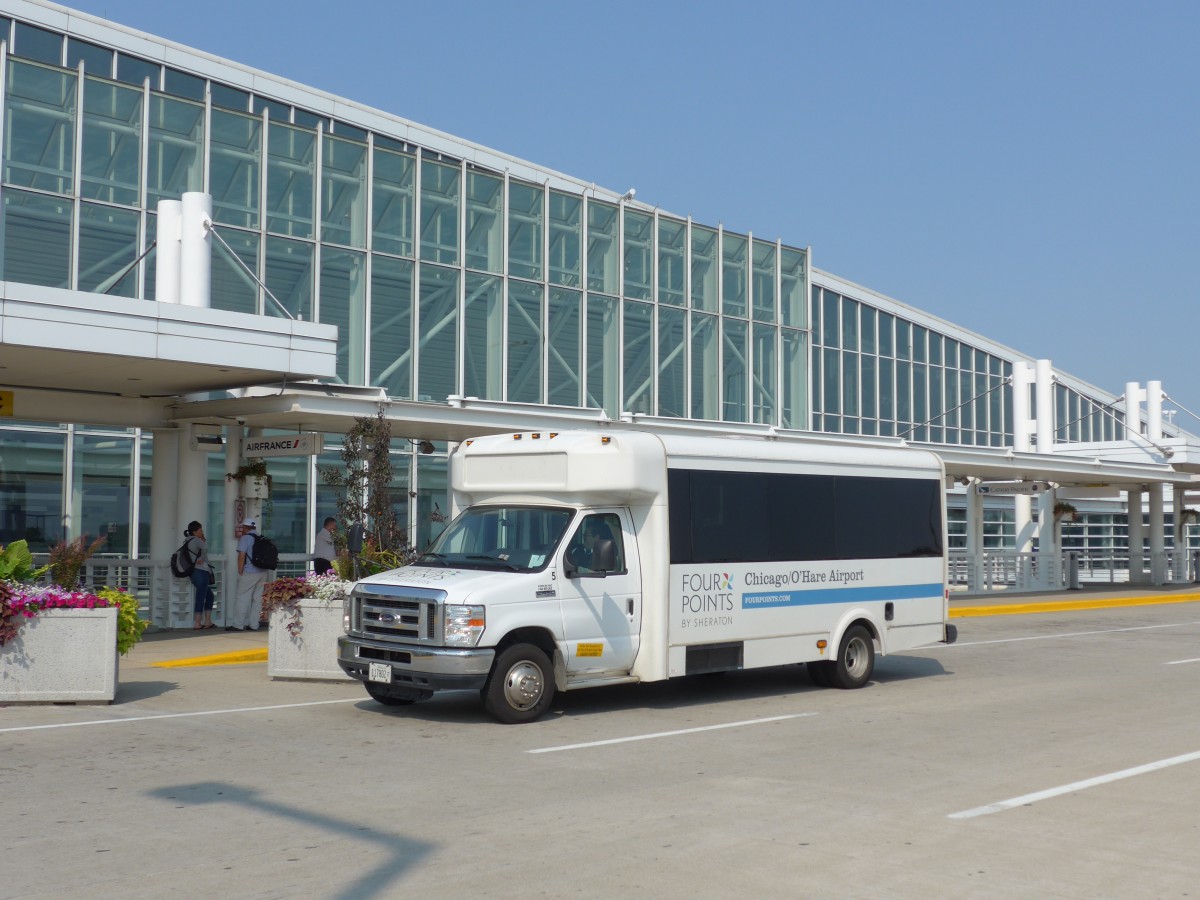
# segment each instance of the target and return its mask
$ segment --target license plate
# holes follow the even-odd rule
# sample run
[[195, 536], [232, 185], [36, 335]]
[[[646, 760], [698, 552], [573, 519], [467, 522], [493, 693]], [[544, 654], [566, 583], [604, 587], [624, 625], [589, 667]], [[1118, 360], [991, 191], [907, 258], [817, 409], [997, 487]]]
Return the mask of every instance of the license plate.
[[392, 669], [390, 665], [379, 663], [370, 663], [369, 666], [368, 680], [375, 682], [392, 683]]

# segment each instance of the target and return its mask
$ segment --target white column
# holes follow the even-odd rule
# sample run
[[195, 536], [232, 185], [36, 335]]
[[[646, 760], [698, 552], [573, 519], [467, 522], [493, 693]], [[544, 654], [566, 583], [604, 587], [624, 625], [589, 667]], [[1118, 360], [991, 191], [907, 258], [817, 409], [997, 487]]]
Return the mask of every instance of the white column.
[[1163, 400], [1164, 396], [1161, 381], [1148, 381], [1145, 394], [1147, 414], [1147, 438], [1151, 441], [1157, 443], [1161, 442], [1163, 437], [1162, 425], [1163, 421]]
[[1182, 518], [1182, 514], [1186, 506], [1186, 491], [1181, 485], [1175, 485], [1173, 489], [1174, 541], [1173, 565], [1172, 567], [1173, 581], [1180, 583], [1186, 579], [1189, 568], [1189, 556], [1187, 538], [1187, 524]]
[[183, 193], [182, 204], [180, 268], [180, 300], [183, 305], [206, 308], [211, 305], [211, 221], [212, 201], [210, 195], [198, 192]]
[[[220, 547], [225, 557], [222, 572], [221, 604], [222, 622], [227, 623], [237, 584], [237, 538], [241, 524], [236, 514], [238, 491], [239, 484], [236, 480], [225, 478], [223, 499], [225, 526], [219, 540], [213, 542], [213, 546]], [[241, 442], [244, 432], [242, 426], [228, 426], [225, 430], [225, 473], [236, 472], [241, 464]]]
[[1134, 440], [1142, 434], [1141, 423], [1141, 401], [1143, 392], [1137, 382], [1128, 382], [1125, 389], [1125, 406], [1126, 440]]
[[[1030, 389], [1034, 382], [1034, 366], [1028, 362], [1020, 360], [1013, 363], [1013, 416], [1014, 452], [1028, 453], [1032, 450], [1031, 441], [1034, 431], [1034, 423], [1031, 417], [1030, 404]], [[1031, 552], [1033, 534], [1030, 497], [1017, 495], [1013, 500], [1015, 536], [1015, 550], [1019, 553]], [[1020, 581], [1027, 581], [1029, 573], [1027, 563], [1023, 559], [1018, 568], [1022, 574]]]
[[1039, 545], [1037, 576], [1035, 584], [1039, 590], [1056, 590], [1061, 587], [1058, 576], [1059, 543], [1057, 522], [1053, 510], [1058, 498], [1054, 488], [1042, 492], [1037, 498], [1039, 511], [1038, 526], [1038, 537]]
[[[189, 521], [197, 520], [209, 528], [207, 505], [207, 452], [192, 449], [192, 433], [195, 425], [189, 425], [179, 433], [176, 502], [173, 520], [175, 524], [175, 540], [176, 547], [183, 539], [183, 533]], [[192, 605], [190, 601], [192, 590], [190, 583], [184, 583], [189, 601], [185, 608], [175, 608], [174, 620], [167, 624], [174, 628], [189, 628], [192, 623]]]
[[1163, 483], [1151, 483], [1149, 487], [1149, 526], [1150, 574], [1151, 582], [1155, 587], [1166, 583], [1165, 554], [1165, 528]]
[[156, 262], [155, 277], [155, 298], [158, 302], [179, 304], [180, 300], [181, 273], [181, 230], [182, 202], [174, 200], [163, 200], [158, 203], [158, 214], [155, 253]]
[[968, 591], [975, 593], [984, 591], [983, 538], [983, 507], [982, 498], [978, 491], [978, 481], [972, 480], [966, 491], [966, 539], [968, 558]]
[[1143, 493], [1141, 488], [1127, 490], [1129, 557], [1129, 583], [1142, 583], [1144, 578], [1143, 557], [1142, 559], [1143, 547], [1142, 507]]
[[1037, 409], [1036, 426], [1036, 448], [1038, 453], [1052, 453], [1054, 448], [1055, 432], [1055, 410], [1053, 390], [1054, 380], [1051, 360], [1039, 359], [1036, 363], [1035, 388]]
[[[152, 562], [165, 564], [174, 550], [183, 540], [176, 541], [175, 519], [176, 487], [178, 480], [178, 449], [180, 434], [177, 429], [156, 429], [152, 431], [150, 553]], [[164, 570], [161, 577], [155, 577], [152, 582], [150, 605], [150, 620], [160, 626], [169, 626], [169, 605], [172, 580], [169, 571]]]

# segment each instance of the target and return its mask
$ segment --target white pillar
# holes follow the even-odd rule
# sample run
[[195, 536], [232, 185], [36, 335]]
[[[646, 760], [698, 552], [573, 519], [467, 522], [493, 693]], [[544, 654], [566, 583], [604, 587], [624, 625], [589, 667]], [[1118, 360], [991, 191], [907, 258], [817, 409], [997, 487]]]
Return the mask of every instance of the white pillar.
[[978, 491], [978, 481], [972, 480], [966, 491], [966, 539], [968, 559], [968, 578], [967, 587], [970, 592], [977, 593], [984, 590], [983, 539], [983, 507], [982, 498]]
[[1039, 544], [1037, 578], [1035, 583], [1037, 588], [1043, 590], [1056, 590], [1061, 587], [1058, 576], [1059, 543], [1057, 522], [1054, 513], [1054, 507], [1057, 501], [1056, 489], [1051, 488], [1038, 495], [1038, 540]]
[[[222, 622], [227, 624], [237, 584], [237, 541], [241, 522], [236, 514], [239, 484], [236, 480], [225, 478], [223, 499], [225, 526], [219, 540], [214, 542], [214, 546], [220, 547], [224, 555], [221, 597]], [[241, 464], [241, 445], [244, 429], [240, 426], [228, 426], [225, 431], [225, 473], [236, 472]]]
[[1051, 360], [1040, 359], [1036, 361], [1035, 388], [1037, 410], [1036, 425], [1036, 448], [1038, 453], [1052, 453], [1054, 448], [1055, 434], [1055, 409], [1053, 388], [1054, 380]]
[[1151, 483], [1149, 487], [1149, 528], [1150, 572], [1151, 583], [1157, 587], [1166, 583], [1165, 556], [1165, 528], [1163, 483]]
[[212, 201], [210, 195], [198, 192], [183, 193], [182, 204], [180, 271], [180, 300], [183, 305], [206, 308], [211, 305], [211, 221]]
[[1143, 557], [1143, 542], [1142, 509], [1143, 493], [1141, 487], [1127, 490], [1129, 557], [1129, 583], [1142, 583], [1144, 578]]
[[[176, 541], [175, 519], [176, 487], [178, 480], [178, 449], [180, 434], [178, 429], [156, 429], [152, 431], [150, 553], [152, 562], [165, 564], [182, 539]], [[165, 627], [169, 625], [170, 590], [172, 581], [169, 571], [164, 571], [161, 577], [153, 578], [150, 602], [150, 619], [156, 626]]]
[[158, 203], [158, 212], [155, 254], [156, 258], [155, 281], [155, 298], [158, 302], [179, 304], [180, 300], [181, 274], [181, 230], [182, 202], [174, 200], [163, 200]]
[[1029, 452], [1031, 448], [1032, 421], [1030, 410], [1030, 387], [1033, 382], [1033, 368], [1029, 362], [1018, 360], [1013, 363], [1012, 379], [1013, 435], [1013, 449], [1017, 452]]
[[1186, 507], [1186, 489], [1179, 485], [1175, 485], [1173, 491], [1174, 541], [1173, 564], [1172, 569], [1173, 581], [1180, 583], [1186, 580], [1189, 569], [1187, 533], [1187, 526], [1182, 517], [1183, 512]]
[[[191, 441], [194, 425], [189, 425], [179, 433], [177, 460], [176, 502], [174, 518], [176, 547], [181, 542], [188, 522], [196, 519], [209, 528], [207, 504], [207, 481], [208, 453], [198, 450], [193, 450]], [[186, 582], [186, 594], [189, 602], [174, 609], [173, 620], [168, 623], [172, 628], [188, 628], [192, 623], [191, 584]]]
[[1163, 393], [1161, 381], [1148, 381], [1146, 389], [1147, 429], [1147, 437], [1151, 442], [1160, 443], [1163, 437], [1162, 427], [1163, 413]]
[[1128, 382], [1125, 389], [1125, 408], [1126, 440], [1134, 440], [1142, 434], [1141, 423], [1141, 408], [1142, 390], [1137, 382]]

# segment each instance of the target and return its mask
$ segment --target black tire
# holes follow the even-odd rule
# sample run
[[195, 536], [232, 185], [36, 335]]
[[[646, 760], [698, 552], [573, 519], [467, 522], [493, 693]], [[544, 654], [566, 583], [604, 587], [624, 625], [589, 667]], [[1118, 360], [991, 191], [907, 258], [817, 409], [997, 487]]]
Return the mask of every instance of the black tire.
[[867, 683], [873, 671], [875, 653], [872, 635], [866, 628], [860, 625], [855, 625], [848, 629], [842, 639], [836, 659], [829, 661], [830, 668], [828, 672], [831, 686], [843, 689], [856, 689]]
[[806, 664], [808, 674], [814, 685], [821, 687], [830, 687], [830, 671], [832, 664], [827, 660], [820, 661], [811, 661]]
[[487, 712], [505, 725], [535, 721], [549, 708], [555, 693], [554, 673], [549, 658], [542, 650], [532, 644], [516, 644], [505, 649], [495, 659], [490, 677], [481, 694], [483, 704]]
[[420, 698], [416, 696], [392, 693], [392, 689], [370, 682], [364, 682], [364, 687], [372, 699], [381, 704], [388, 706], [403, 706], [410, 705]]

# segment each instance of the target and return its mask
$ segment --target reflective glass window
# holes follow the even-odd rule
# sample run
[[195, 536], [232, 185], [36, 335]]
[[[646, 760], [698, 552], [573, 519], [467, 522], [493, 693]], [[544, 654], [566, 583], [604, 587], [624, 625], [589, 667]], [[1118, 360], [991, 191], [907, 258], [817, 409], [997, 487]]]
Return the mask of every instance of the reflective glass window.
[[0, 481], [0, 545], [25, 538], [33, 553], [44, 553], [63, 536], [64, 511], [62, 505], [66, 434], [60, 433], [5, 431], [0, 432], [0, 454], [7, 477]]
[[912, 420], [916, 426], [912, 433], [913, 438], [921, 442], [929, 440], [927, 424], [929, 420], [928, 391], [928, 367], [922, 364], [913, 364], [912, 369], [913, 395]]
[[447, 497], [448, 493], [448, 462], [445, 457], [421, 455], [416, 457], [417, 470], [416, 511], [414, 545], [418, 550], [423, 549], [444, 530], [448, 521]]
[[131, 551], [132, 469], [133, 437], [113, 434], [97, 435], [77, 432], [74, 436], [70, 518], [73, 533], [91, 537], [102, 536], [106, 538], [98, 553], [102, 556], [128, 557]]
[[16, 24], [13, 44], [11, 51], [14, 55], [58, 66], [62, 64], [62, 56], [63, 36], [57, 33], [18, 21]]
[[[143, 259], [141, 265], [144, 272], [142, 292], [140, 296], [147, 300], [156, 300], [155, 282], [157, 253], [151, 251]], [[152, 211], [146, 214], [145, 234], [139, 253], [149, 247], [156, 241], [157, 233], [157, 217]]]
[[267, 230], [275, 233], [295, 237], [314, 238], [314, 225], [316, 136], [313, 132], [271, 122], [268, 129], [267, 200]]
[[660, 216], [658, 234], [658, 299], [660, 303], [678, 306], [685, 306], [685, 283], [687, 255], [686, 239], [687, 233], [686, 223]]
[[290, 122], [291, 107], [284, 102], [260, 96], [254, 95], [251, 99], [251, 111], [257, 116], [261, 116], [265, 110], [270, 121], [285, 123]]
[[859, 322], [858, 318], [860, 305], [855, 301], [848, 298], [842, 298], [841, 319], [842, 329], [841, 348], [849, 350], [859, 350]]
[[691, 299], [693, 308], [707, 312], [718, 312], [718, 262], [717, 258], [718, 234], [715, 230], [699, 226], [693, 225], [691, 244]]
[[542, 310], [543, 290], [540, 285], [518, 281], [510, 281], [508, 285], [507, 400], [517, 402], [538, 403], [542, 402]]
[[210, 151], [210, 186], [215, 222], [247, 228], [258, 228], [259, 222], [262, 121], [249, 116], [215, 109], [212, 113]]
[[541, 281], [543, 277], [543, 264], [544, 194], [540, 187], [510, 180], [509, 187], [509, 221], [508, 225], [509, 257], [509, 274], [515, 277]]
[[897, 360], [895, 377], [896, 397], [896, 419], [900, 423], [902, 430], [910, 427], [913, 422], [912, 415], [912, 376], [911, 363]]
[[775, 420], [777, 391], [776, 385], [777, 373], [777, 354], [776, 350], [777, 330], [774, 326], [754, 324], [753, 329], [754, 350], [753, 359], [754, 375], [751, 388], [753, 417], [752, 421], [765, 424], [774, 424]]
[[743, 422], [747, 421], [748, 387], [747, 341], [748, 333], [746, 321], [725, 318], [722, 322], [722, 366], [723, 412], [722, 419], [726, 421]]
[[822, 365], [820, 385], [822, 390], [821, 403], [821, 408], [824, 413], [841, 413], [841, 353], [835, 348], [826, 347], [822, 351]]
[[753, 244], [753, 259], [752, 263], [753, 279], [753, 295], [754, 318], [759, 321], [772, 322], [776, 321], [775, 306], [776, 284], [776, 247], [772, 244], [755, 240]]
[[138, 215], [136, 211], [83, 202], [80, 208], [78, 276], [77, 285], [79, 290], [129, 297], [135, 296], [137, 287], [137, 269], [126, 271], [138, 256]]
[[465, 250], [467, 267], [500, 274], [503, 269], [503, 222], [502, 215], [503, 181], [500, 177], [469, 169], [467, 173], [466, 221]]
[[806, 429], [808, 425], [807, 418], [807, 381], [808, 373], [806, 336], [803, 332], [783, 329], [781, 334], [782, 372], [781, 413], [781, 425], [785, 428]]
[[879, 355], [889, 357], [894, 356], [894, 316], [880, 311], [878, 318], [878, 331]]
[[687, 314], [682, 310], [659, 306], [658, 311], [658, 415], [682, 418], [687, 417], [686, 396]]
[[913, 344], [912, 337], [912, 326], [910, 322], [900, 319], [896, 319], [896, 337], [895, 346], [897, 359], [906, 360], [911, 360]]
[[[882, 358], [879, 362], [879, 390], [878, 394], [879, 410], [879, 418], [888, 422], [895, 419], [894, 361]], [[892, 431], [881, 431], [881, 434], [892, 434]]]
[[653, 217], [649, 215], [626, 208], [624, 212], [624, 295], [636, 299], [649, 300], [652, 296], [653, 229]]
[[293, 123], [306, 128], [316, 129], [323, 125], [325, 130], [328, 131], [330, 127], [330, 120], [326, 117], [317, 115], [302, 109], [293, 108]]
[[70, 279], [72, 204], [70, 200], [6, 188], [3, 192], [4, 214], [4, 280], [55, 287], [68, 288]]
[[653, 329], [653, 305], [631, 301], [624, 301], [623, 357], [624, 393], [623, 412], [653, 413], [653, 364], [654, 360]]
[[458, 262], [459, 210], [461, 183], [459, 167], [424, 160], [421, 169], [421, 259], [430, 261], [453, 264]]
[[364, 384], [366, 356], [366, 257], [364, 253], [324, 246], [321, 251], [320, 266], [319, 322], [338, 326], [337, 376], [344, 382], [350, 384]]
[[710, 315], [692, 314], [690, 347], [691, 359], [691, 418], [715, 420], [720, 419], [719, 398], [719, 358], [718, 317]]
[[940, 365], [942, 362], [943, 337], [939, 334], [930, 331], [928, 338], [928, 358], [930, 363]]
[[581, 360], [582, 342], [582, 317], [580, 312], [581, 292], [553, 286], [550, 290], [548, 333], [548, 404], [579, 407], [582, 403]]
[[[267, 238], [265, 262], [265, 282], [268, 289], [293, 318], [313, 321], [314, 252], [314, 246], [310, 243], [270, 236]], [[264, 311], [266, 315], [283, 317], [283, 313], [269, 297], [264, 299]], [[339, 342], [345, 338], [344, 332], [339, 334]]]
[[81, 195], [86, 198], [127, 205], [135, 205], [139, 198], [143, 91], [88, 77], [85, 82], [84, 96], [83, 146], [81, 162]]
[[[220, 242], [214, 242], [212, 255], [211, 292], [213, 307], [230, 311], [254, 313], [258, 312], [259, 287], [243, 266], [238, 264]], [[258, 273], [258, 256], [260, 245], [259, 235], [235, 229], [221, 229], [221, 236], [244, 266], [249, 268], [250, 272]]]
[[588, 290], [615, 295], [618, 291], [618, 265], [619, 249], [617, 245], [618, 229], [618, 207], [592, 200], [588, 205], [587, 252]]
[[167, 67], [164, 74], [164, 91], [172, 95], [203, 102], [206, 92], [206, 81], [202, 78]]
[[551, 282], [571, 287], [579, 287], [581, 283], [581, 220], [582, 200], [578, 196], [551, 191], [549, 199], [550, 212], [549, 231], [549, 269]]
[[150, 127], [147, 172], [147, 204], [153, 210], [160, 199], [180, 199], [183, 193], [202, 190], [203, 163], [204, 109], [203, 105], [152, 94], [150, 101]]
[[86, 74], [112, 78], [113, 51], [75, 38], [67, 38], [67, 67], [74, 69], [82, 62]]
[[806, 252], [784, 247], [781, 251], [780, 265], [781, 269], [781, 302], [782, 324], [803, 329], [808, 323], [805, 286], [807, 269]]
[[612, 418], [619, 415], [618, 381], [619, 337], [619, 309], [615, 298], [588, 293], [586, 332], [587, 336], [586, 359], [587, 370], [585, 406], [604, 409]]
[[876, 323], [877, 311], [872, 307], [865, 305], [860, 305], [860, 326], [861, 348], [863, 352], [873, 354], [877, 352], [876, 331]]
[[861, 388], [860, 397], [860, 407], [861, 415], [865, 418], [874, 419], [877, 415], [877, 360], [873, 355], [863, 354], [859, 359]]
[[503, 363], [504, 357], [502, 279], [497, 276], [484, 275], [468, 272], [466, 278], [464, 316], [464, 395], [495, 400], [503, 400]]
[[356, 126], [340, 121], [336, 120], [332, 122], [332, 132], [342, 137], [361, 142], [366, 143], [368, 135], [366, 130]]
[[250, 96], [248, 92], [211, 81], [210, 90], [213, 105], [224, 108], [241, 112], [249, 111], [249, 102]]
[[67, 194], [73, 191], [74, 139], [77, 80], [73, 73], [63, 73], [32, 64], [10, 60], [7, 75], [5, 122], [4, 183]]
[[459, 288], [459, 271], [431, 265], [422, 265], [420, 269], [418, 309], [418, 399], [443, 403], [449, 395], [458, 393], [457, 313]]
[[375, 250], [407, 256], [413, 256], [414, 188], [415, 158], [410, 154], [395, 152], [375, 147], [373, 158], [373, 246]]
[[914, 325], [912, 329], [912, 343], [913, 351], [912, 360], [919, 362], [925, 362], [927, 358], [927, 345], [928, 331], [923, 327]]
[[722, 308], [725, 315], [743, 317], [747, 315], [748, 269], [748, 238], [725, 231], [722, 238]]
[[411, 399], [413, 265], [411, 261], [376, 255], [372, 260], [371, 293], [371, 371], [370, 384], [383, 387], [391, 398]]
[[362, 248], [366, 246], [366, 175], [367, 149], [366, 145], [326, 135], [324, 139], [322, 165], [322, 240]]
[[823, 290], [821, 308], [822, 344], [827, 347], [838, 347], [841, 343], [841, 312], [839, 295], [829, 290]]
[[160, 88], [161, 69], [158, 64], [122, 53], [117, 54], [117, 80], [141, 89], [148, 78], [152, 91]]

